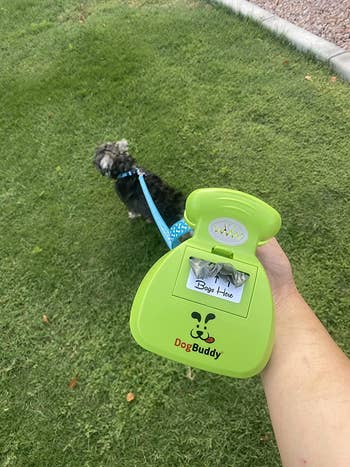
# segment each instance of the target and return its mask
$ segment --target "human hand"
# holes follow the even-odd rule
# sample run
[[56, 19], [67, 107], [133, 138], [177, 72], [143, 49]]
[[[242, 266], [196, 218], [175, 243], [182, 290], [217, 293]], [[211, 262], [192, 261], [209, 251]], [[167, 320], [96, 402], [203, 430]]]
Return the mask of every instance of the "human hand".
[[297, 292], [290, 262], [283, 250], [275, 238], [273, 238], [266, 244], [257, 248], [256, 254], [263, 266], [267, 274], [276, 306], [288, 296], [293, 293]]

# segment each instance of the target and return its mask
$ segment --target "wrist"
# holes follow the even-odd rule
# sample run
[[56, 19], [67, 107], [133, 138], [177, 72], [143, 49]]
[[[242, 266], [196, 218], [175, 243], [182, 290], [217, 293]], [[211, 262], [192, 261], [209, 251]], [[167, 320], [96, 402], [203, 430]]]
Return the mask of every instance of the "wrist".
[[278, 289], [272, 290], [272, 293], [274, 302], [274, 306], [276, 314], [283, 313], [290, 309], [293, 302], [301, 297], [293, 281], [280, 287]]

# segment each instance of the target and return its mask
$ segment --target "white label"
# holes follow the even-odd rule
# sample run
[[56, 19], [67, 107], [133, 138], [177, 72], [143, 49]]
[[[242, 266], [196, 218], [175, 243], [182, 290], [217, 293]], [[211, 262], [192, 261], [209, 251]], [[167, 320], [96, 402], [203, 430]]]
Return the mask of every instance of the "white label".
[[248, 232], [245, 226], [239, 222], [233, 219], [229, 218], [218, 218], [209, 223], [209, 232], [212, 237], [218, 242], [230, 245], [240, 245], [246, 242], [248, 238]]
[[208, 278], [204, 279], [197, 279], [194, 273], [191, 268], [187, 283], [187, 288], [193, 290], [197, 291], [201, 293], [236, 303], [240, 303], [244, 287], [244, 283], [241, 287], [235, 287], [229, 279], [224, 279], [218, 276]]

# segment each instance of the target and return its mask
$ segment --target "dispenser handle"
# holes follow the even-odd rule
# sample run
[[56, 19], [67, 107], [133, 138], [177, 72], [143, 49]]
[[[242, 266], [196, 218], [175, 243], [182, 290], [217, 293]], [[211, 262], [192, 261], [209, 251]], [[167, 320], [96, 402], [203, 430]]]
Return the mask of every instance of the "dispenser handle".
[[264, 243], [277, 234], [281, 226], [281, 216], [276, 210], [263, 201], [251, 195], [239, 191], [220, 188], [207, 188], [196, 190], [190, 194], [186, 201], [185, 218], [187, 222], [196, 232], [196, 228], [201, 227], [201, 233], [204, 234], [211, 222], [215, 219], [233, 219], [239, 224], [243, 225], [250, 237], [255, 239], [255, 246]]

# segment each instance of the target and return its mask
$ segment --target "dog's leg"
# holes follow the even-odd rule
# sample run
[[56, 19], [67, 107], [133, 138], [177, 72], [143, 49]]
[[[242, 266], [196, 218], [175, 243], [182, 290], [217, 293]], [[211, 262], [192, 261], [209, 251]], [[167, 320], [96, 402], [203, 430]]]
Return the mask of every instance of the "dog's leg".
[[131, 219], [135, 219], [141, 217], [141, 214], [130, 211], [128, 211], [128, 218]]

